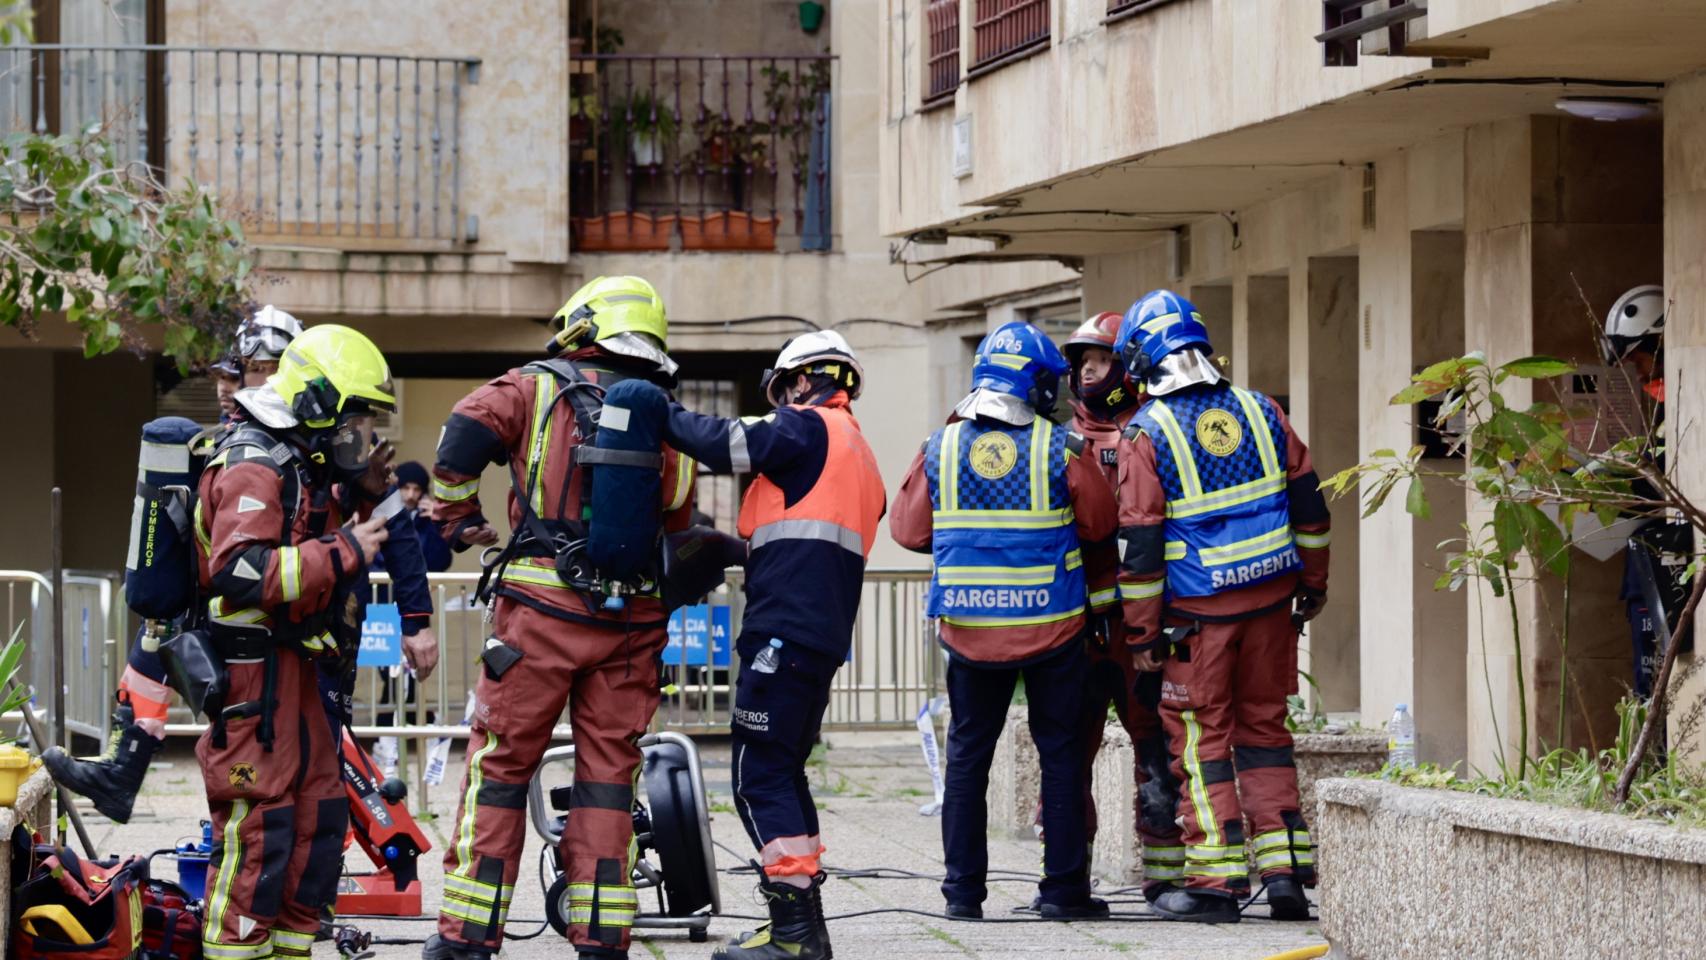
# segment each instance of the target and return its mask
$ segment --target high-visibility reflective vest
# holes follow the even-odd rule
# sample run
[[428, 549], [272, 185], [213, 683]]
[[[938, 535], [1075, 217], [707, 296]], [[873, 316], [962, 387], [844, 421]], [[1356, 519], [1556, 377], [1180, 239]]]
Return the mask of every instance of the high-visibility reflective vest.
[[1072, 433], [1039, 416], [1026, 427], [958, 420], [932, 435], [925, 447], [924, 463], [932, 509], [933, 572], [926, 612], [955, 626], [976, 627], [1022, 626], [1054, 622], [1082, 615], [1086, 604], [1086, 583], [1066, 472], [1069, 442], [1082, 446]]
[[1254, 584], [1289, 573], [1300, 566], [1290, 524], [1285, 453], [1286, 437], [1271, 401], [1262, 395], [1223, 383], [1150, 400], [1127, 429], [1140, 429], [1154, 440], [1157, 472], [1167, 499], [1165, 525], [1166, 597], [1199, 597]]
[[790, 506], [781, 487], [762, 474], [750, 485], [740, 512], [739, 531], [753, 553], [783, 541], [818, 541], [834, 544], [859, 557], [861, 561], [868, 558], [885, 505], [885, 494], [874, 456], [850, 411], [843, 405], [794, 405], [796, 409], [815, 411], [824, 420], [828, 436], [826, 460], [817, 484], [803, 497]]

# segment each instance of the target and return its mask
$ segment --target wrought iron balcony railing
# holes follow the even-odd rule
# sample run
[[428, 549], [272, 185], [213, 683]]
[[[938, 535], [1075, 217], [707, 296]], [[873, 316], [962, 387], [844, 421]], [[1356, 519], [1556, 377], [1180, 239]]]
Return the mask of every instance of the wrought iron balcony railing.
[[927, 86], [923, 103], [930, 104], [944, 100], [956, 90], [960, 81], [961, 27], [961, 0], [931, 0], [926, 7], [928, 45], [926, 59]]
[[574, 247], [580, 250], [769, 249], [822, 251], [831, 248], [832, 111], [836, 57], [779, 55], [700, 56], [657, 54], [600, 54], [576, 62], [577, 91], [571, 98], [571, 219]]
[[227, 207], [242, 216], [251, 234], [387, 239], [460, 240], [467, 236], [461, 197], [461, 135], [464, 89], [478, 81], [478, 59], [158, 45], [104, 46], [59, 44], [0, 47], [0, 132], [62, 133], [100, 125], [125, 159], [150, 165], [164, 183], [192, 180], [212, 189]]
[[1049, 0], [975, 0], [973, 32], [974, 59], [972, 73], [982, 73], [1047, 46], [1050, 40], [1052, 11]]

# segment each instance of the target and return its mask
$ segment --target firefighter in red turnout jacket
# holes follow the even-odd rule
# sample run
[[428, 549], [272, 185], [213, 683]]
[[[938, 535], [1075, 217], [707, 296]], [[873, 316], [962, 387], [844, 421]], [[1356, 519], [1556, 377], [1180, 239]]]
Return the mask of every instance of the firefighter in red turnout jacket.
[[[573, 794], [561, 851], [569, 882], [569, 939], [580, 956], [626, 957], [639, 899], [632, 881], [634, 782], [642, 754], [637, 744], [659, 704], [657, 658], [666, 641], [666, 614], [654, 583], [606, 579], [587, 558], [588, 525], [593, 519], [585, 459], [597, 431], [619, 429], [602, 404], [602, 392], [632, 378], [672, 386], [676, 365], [668, 358], [664, 303], [649, 283], [637, 277], [600, 277], [585, 285], [559, 311], [551, 358], [515, 369], [475, 390], [456, 405], [440, 438], [433, 484], [442, 531], [455, 548], [496, 542], [482, 514], [479, 477], [488, 464], [507, 464], [511, 479], [508, 509], [514, 537], [487, 569], [494, 622], [483, 653], [462, 796], [445, 857], [445, 886], [438, 930], [423, 949], [423, 960], [488, 957], [499, 949], [525, 840], [527, 787], [567, 700], [576, 748]], [[666, 448], [661, 459], [661, 489], [657, 502], [634, 505], [674, 531], [688, 526], [693, 490], [692, 462]]]
[[[375, 413], [396, 406], [388, 368], [378, 349], [360, 333], [344, 327], [322, 324], [294, 339], [267, 385], [236, 394], [248, 420], [227, 436], [201, 476], [195, 525], [209, 632], [229, 677], [222, 710], [196, 746], [216, 839], [210, 862], [203, 953], [210, 960], [261, 960], [272, 956], [306, 958], [336, 893], [338, 871], [324, 866], [340, 861], [348, 813], [334, 743], [317, 682], [320, 660], [345, 654], [359, 644], [362, 575], [386, 537], [386, 514], [374, 503], [385, 485], [370, 467]], [[371, 495], [347, 518], [334, 483], [354, 481]]]
[[1307, 451], [1275, 400], [1227, 383], [1209, 358], [1208, 334], [1194, 305], [1169, 291], [1155, 291], [1135, 303], [1125, 316], [1115, 342], [1130, 379], [1145, 386], [1149, 399], [1132, 420], [1120, 448], [1121, 593], [1128, 645], [1140, 670], [1162, 670], [1161, 714], [1180, 783], [1179, 813], [1185, 847], [1185, 887], [1161, 894], [1153, 909], [1171, 919], [1215, 923], [1239, 920], [1239, 897], [1249, 892], [1248, 857], [1253, 853], [1275, 919], [1304, 919], [1309, 913], [1303, 887], [1315, 884], [1313, 848], [1300, 805], [1285, 698], [1297, 690], [1297, 646], [1299, 626], [1316, 615], [1326, 601], [1330, 517]]
[[[1111, 587], [1090, 596], [1092, 610], [1116, 614], [1097, 618], [1089, 642], [1088, 680], [1083, 708], [1084, 767], [1083, 772], [1088, 837], [1093, 843], [1099, 825], [1090, 782], [1091, 768], [1103, 740], [1110, 703], [1134, 746], [1135, 828], [1143, 849], [1143, 894], [1151, 901], [1183, 879], [1185, 851], [1176, 819], [1177, 782], [1173, 779], [1158, 710], [1161, 677], [1157, 674], [1139, 672], [1124, 644], [1123, 622], [1117, 614], [1117, 590]], [[1132, 385], [1113, 349], [1122, 314], [1105, 311], [1083, 322], [1062, 348], [1072, 368], [1074, 431], [1085, 438], [1084, 458], [1099, 466], [1111, 489], [1118, 495], [1118, 440], [1142, 401], [1141, 389]], [[1123, 830], [1128, 811], [1119, 811], [1111, 828]]]
[[849, 344], [834, 331], [815, 331], [786, 342], [762, 386], [775, 410], [765, 417], [730, 420], [672, 408], [667, 440], [716, 473], [758, 472], [740, 510], [739, 533], [749, 541], [745, 610], [737, 650], [743, 662], [733, 705], [732, 734], [736, 807], [762, 862], [761, 888], [772, 922], [715, 952], [723, 960], [817, 960], [831, 956], [819, 890], [825, 877], [818, 861], [824, 847], [805, 767], [820, 730], [834, 675], [849, 651], [865, 565], [885, 507], [884, 483], [850, 406], [863, 389], [864, 373]]
[[942, 824], [946, 876], [941, 888], [951, 917], [981, 918], [988, 873], [986, 785], [993, 756], [1019, 677], [1024, 678], [1031, 733], [1041, 759], [1045, 872], [1038, 889], [1039, 911], [1045, 918], [1066, 920], [1107, 916], [1106, 901], [1091, 897], [1084, 816], [1082, 714], [1086, 678], [1089, 601], [1114, 588], [1116, 501], [1098, 468], [1084, 458], [1085, 440], [1049, 420], [1068, 363], [1041, 329], [1016, 321], [991, 332], [979, 346], [973, 368], [973, 390], [957, 405], [947, 426], [929, 436], [903, 482], [889, 523], [894, 540], [906, 549], [933, 554], [928, 615], [938, 619], [941, 642], [948, 652], [947, 687], [952, 711]]

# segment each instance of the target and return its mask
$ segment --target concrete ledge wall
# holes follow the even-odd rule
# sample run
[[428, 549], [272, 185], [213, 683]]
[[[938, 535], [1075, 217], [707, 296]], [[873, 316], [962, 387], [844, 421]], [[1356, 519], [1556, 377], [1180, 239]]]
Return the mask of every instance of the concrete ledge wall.
[[[1141, 880], [1141, 850], [1135, 835], [1136, 793], [1134, 776], [1135, 752], [1126, 731], [1116, 721], [1105, 728], [1103, 745], [1092, 768], [1091, 784], [1101, 826], [1094, 841], [1092, 868], [1096, 874], [1123, 885]], [[990, 831], [1009, 835], [1030, 836], [1040, 789], [1040, 771], [1036, 749], [1030, 737], [1024, 706], [1015, 706], [1009, 712], [1007, 724], [996, 750], [987, 793]], [[1296, 756], [1303, 811], [1313, 820], [1316, 780], [1353, 773], [1378, 771], [1386, 759], [1386, 740], [1382, 734], [1308, 735], [1296, 737]]]
[[12, 911], [10, 899], [17, 882], [23, 880], [11, 877], [10, 839], [15, 827], [22, 822], [37, 830], [50, 829], [51, 807], [51, 779], [45, 768], [39, 768], [19, 788], [18, 798], [12, 808], [0, 808], [0, 842], [7, 844], [7, 854], [0, 857], [0, 945], [9, 945], [9, 924]]
[[1613, 815], [1446, 791], [1400, 787], [1379, 781], [1340, 779], [1321, 782], [1315, 837], [1321, 862], [1320, 915], [1335, 956], [1364, 960], [1407, 960], [1411, 958], [1502, 958], [1698, 957], [1706, 938], [1706, 834]]

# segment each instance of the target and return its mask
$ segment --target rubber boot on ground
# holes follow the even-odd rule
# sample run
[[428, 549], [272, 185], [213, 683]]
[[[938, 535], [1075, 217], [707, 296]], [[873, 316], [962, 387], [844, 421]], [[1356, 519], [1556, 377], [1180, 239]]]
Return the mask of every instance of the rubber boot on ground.
[[1267, 897], [1271, 919], [1283, 921], [1301, 921], [1310, 919], [1310, 904], [1302, 886], [1292, 875], [1277, 875], [1266, 879]]
[[99, 812], [116, 823], [123, 824], [130, 818], [135, 800], [146, 775], [149, 763], [161, 741], [136, 724], [129, 707], [120, 707], [115, 716], [115, 731], [106, 753], [97, 758], [77, 759], [70, 756], [61, 747], [55, 746], [42, 753], [42, 761], [58, 784], [92, 801]]
[[1238, 923], [1241, 917], [1238, 899], [1230, 895], [1194, 889], [1173, 889], [1160, 895], [1152, 905], [1153, 912], [1169, 920], [1213, 924]]
[[482, 947], [461, 943], [444, 938], [439, 933], [434, 933], [424, 942], [421, 954], [422, 960], [489, 960], [493, 956], [492, 952]]
[[762, 880], [758, 888], [768, 902], [770, 923], [742, 942], [725, 945], [712, 953], [713, 960], [827, 960], [831, 956], [826, 930], [819, 926], [822, 911], [820, 890], [824, 875], [818, 874], [808, 888], [796, 887], [785, 882]]

